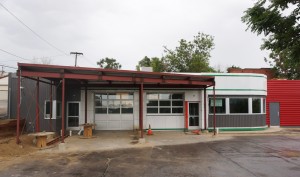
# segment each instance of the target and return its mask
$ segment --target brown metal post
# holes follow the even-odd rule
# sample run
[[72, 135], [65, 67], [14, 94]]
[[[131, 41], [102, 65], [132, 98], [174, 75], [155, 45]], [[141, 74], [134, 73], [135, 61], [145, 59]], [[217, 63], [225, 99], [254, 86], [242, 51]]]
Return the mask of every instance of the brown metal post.
[[50, 131], [52, 131], [52, 123], [53, 109], [53, 97], [52, 93], [53, 85], [52, 87], [52, 82], [51, 80], [50, 91]]
[[20, 80], [21, 76], [21, 72], [20, 67], [17, 72], [18, 72], [18, 82], [17, 86], [18, 84], [17, 91], [17, 123], [16, 138], [16, 143], [19, 144], [21, 142], [19, 138], [20, 132], [20, 103], [21, 99], [20, 101], [21, 92], [20, 94], [21, 90], [21, 78]]
[[65, 78], [62, 78], [62, 138], [61, 143], [64, 143], [65, 127]]
[[139, 95], [139, 126], [141, 133], [141, 138], [143, 138], [143, 83], [140, 84]]
[[36, 87], [36, 119], [35, 132], [40, 132], [40, 128], [39, 117], [40, 119], [39, 112], [39, 78], [37, 78]]
[[87, 86], [85, 86], [85, 123], [87, 123]]
[[214, 109], [213, 107], [214, 115], [214, 135], [216, 135], [216, 114], [215, 105], [216, 101], [215, 96], [215, 86], [213, 86], [213, 91], [214, 105]]
[[207, 128], [207, 124], [206, 126], [207, 122], [207, 103], [206, 96], [207, 98], [206, 91], [206, 86], [204, 89], [204, 104], [203, 102], [204, 106], [204, 128], [206, 131]]

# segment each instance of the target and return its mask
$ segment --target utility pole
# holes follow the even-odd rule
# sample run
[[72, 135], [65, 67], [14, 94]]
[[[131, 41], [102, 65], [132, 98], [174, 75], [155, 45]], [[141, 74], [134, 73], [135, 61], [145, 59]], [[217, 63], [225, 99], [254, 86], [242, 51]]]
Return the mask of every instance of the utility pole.
[[75, 56], [75, 68], [77, 65], [77, 55], [83, 55], [83, 53], [77, 52], [70, 52], [70, 54], [74, 54]]

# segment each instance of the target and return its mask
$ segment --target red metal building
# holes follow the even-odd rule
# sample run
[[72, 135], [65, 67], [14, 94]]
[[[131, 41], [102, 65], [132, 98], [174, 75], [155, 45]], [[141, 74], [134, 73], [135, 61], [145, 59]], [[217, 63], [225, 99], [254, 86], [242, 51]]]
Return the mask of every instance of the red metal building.
[[300, 126], [300, 80], [267, 80], [267, 88], [268, 90], [266, 102], [267, 102], [266, 108], [267, 116], [267, 124], [270, 126]]

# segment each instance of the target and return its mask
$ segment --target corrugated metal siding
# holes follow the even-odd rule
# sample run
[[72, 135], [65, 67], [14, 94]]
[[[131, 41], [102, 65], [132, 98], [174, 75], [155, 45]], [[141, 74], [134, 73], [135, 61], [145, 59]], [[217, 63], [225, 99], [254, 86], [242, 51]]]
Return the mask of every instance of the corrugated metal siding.
[[[216, 115], [216, 127], [259, 127], [266, 126], [266, 115], [264, 114], [250, 114], [248, 115]], [[209, 115], [208, 122], [209, 123], [209, 127], [213, 127], [213, 115]]]
[[280, 126], [300, 126], [300, 80], [268, 80], [267, 83], [268, 90], [266, 110], [267, 112], [267, 124], [270, 125], [270, 117], [269, 106], [270, 102], [278, 102], [280, 106]]
[[[33, 132], [35, 128], [36, 98], [36, 81], [30, 79], [24, 78], [22, 78], [22, 86], [23, 88], [21, 92], [21, 110], [20, 115], [22, 119], [25, 119], [26, 129], [24, 129], [28, 132]], [[50, 131], [50, 120], [48, 119], [44, 119], [44, 104], [45, 100], [50, 100], [50, 86], [41, 82], [40, 83], [40, 95], [39, 99], [40, 117], [40, 130], [42, 131], [47, 130], [45, 131]], [[10, 118], [16, 118], [17, 116], [17, 78], [15, 74], [11, 74], [9, 79], [9, 87], [11, 91], [10, 100]], [[52, 125], [53, 131], [59, 132], [60, 128], [58, 123], [57, 122], [61, 121], [61, 119], [57, 119], [58, 121], [54, 119], [52, 119]], [[54, 87], [53, 92], [53, 99], [55, 99], [56, 87]]]

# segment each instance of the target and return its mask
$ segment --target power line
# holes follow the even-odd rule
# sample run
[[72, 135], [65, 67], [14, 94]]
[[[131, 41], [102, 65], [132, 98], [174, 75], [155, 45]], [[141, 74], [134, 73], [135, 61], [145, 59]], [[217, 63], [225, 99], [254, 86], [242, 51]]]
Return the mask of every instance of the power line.
[[8, 68], [17, 69], [18, 69], [18, 68], [6, 65], [0, 64], [0, 66]]
[[1, 51], [8, 54], [21, 59], [28, 61], [32, 61], [33, 60], [27, 59], [24, 58], [9, 52], [0, 48], [0, 52]]
[[44, 38], [37, 33], [33, 30], [27, 25], [19, 18], [15, 15], [1, 3], [0, 2], [0, 6], [1, 6], [11, 15], [19, 22], [28, 29], [36, 36], [43, 41], [53, 48], [62, 53], [65, 55], [69, 55], [67, 54], [63, 51], [60, 49], [56, 47], [52, 44], [49, 42]]

